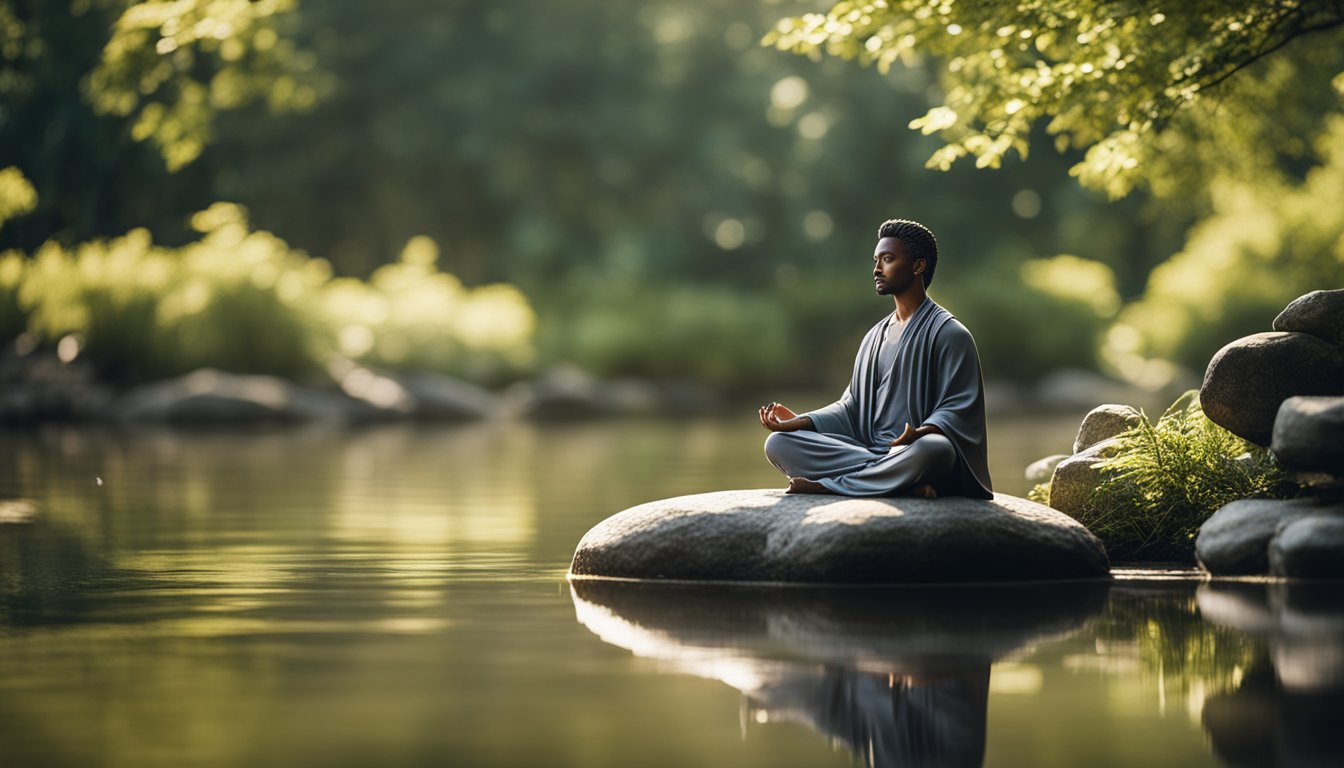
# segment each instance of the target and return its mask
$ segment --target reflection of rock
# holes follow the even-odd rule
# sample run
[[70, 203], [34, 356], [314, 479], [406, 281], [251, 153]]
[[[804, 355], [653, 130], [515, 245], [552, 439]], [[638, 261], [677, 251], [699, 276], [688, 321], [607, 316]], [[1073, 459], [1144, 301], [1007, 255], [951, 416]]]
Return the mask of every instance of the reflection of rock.
[[1297, 582], [1269, 584], [1226, 583], [1202, 585], [1197, 596], [1201, 615], [1215, 623], [1268, 638], [1279, 684], [1286, 690], [1301, 691], [1344, 690], [1344, 591], [1336, 584], [1320, 582]]
[[1102, 608], [1108, 584], [1095, 582], [1052, 585], [859, 589], [787, 589], [745, 586], [710, 586], [608, 581], [573, 581], [571, 588], [578, 620], [603, 640], [686, 673], [721, 680], [745, 693], [751, 720], [784, 720], [802, 723], [843, 744], [871, 766], [980, 766], [984, 755], [989, 668], [992, 660], [1044, 639], [1071, 632]]
[[650, 502], [618, 513], [591, 529], [579, 543], [571, 567], [572, 576], [727, 581], [834, 583], [919, 583], [1108, 577], [1109, 563], [1100, 542], [1076, 521], [1043, 505], [1000, 494], [990, 501], [953, 497], [930, 500], [915, 498], [853, 498], [824, 495], [787, 495], [776, 489], [709, 493]]
[[1210, 621], [1270, 639], [1270, 664], [1250, 668], [1235, 691], [1207, 699], [1202, 717], [1215, 753], [1229, 766], [1337, 766], [1344, 751], [1344, 732], [1339, 727], [1339, 714], [1344, 708], [1344, 592], [1336, 585], [1316, 583], [1274, 584], [1230, 584], [1203, 584], [1197, 599], [1202, 614]]
[[608, 642], [660, 659], [732, 653], [768, 657], [782, 652], [788, 657], [894, 673], [926, 671], [943, 659], [972, 658], [991, 660], [1037, 640], [1071, 630], [1101, 608], [1109, 584], [1102, 582], [962, 587], [818, 588], [794, 589], [735, 585], [696, 585], [575, 579], [571, 584], [579, 621]]

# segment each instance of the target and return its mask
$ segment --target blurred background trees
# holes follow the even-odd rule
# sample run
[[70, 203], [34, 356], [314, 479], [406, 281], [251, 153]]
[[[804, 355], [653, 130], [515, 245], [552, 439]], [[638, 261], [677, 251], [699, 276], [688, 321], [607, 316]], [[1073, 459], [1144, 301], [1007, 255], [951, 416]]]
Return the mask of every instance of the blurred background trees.
[[[866, 281], [876, 224], [896, 215], [931, 225], [945, 257], [932, 293], [975, 331], [988, 376], [1028, 380], [1063, 366], [1152, 373], [1152, 358], [1192, 365], [1245, 329], [1265, 328], [1282, 300], [1338, 279], [1342, 220], [1321, 208], [1341, 174], [1327, 115], [1339, 112], [1340, 35], [1325, 4], [1298, 3], [1272, 17], [1258, 5], [1195, 4], [1158, 22], [1116, 2], [1024, 3], [1020, 9], [935, 3], [840, 4], [828, 15], [786, 19], [817, 8], [800, 2], [480, 2], [236, 0], [0, 2], [0, 170], [0, 310], [0, 333], [50, 343], [72, 335], [103, 368], [126, 380], [163, 375], [203, 363], [296, 375], [337, 354], [388, 367], [425, 367], [494, 382], [564, 361], [600, 374], [696, 378], [725, 387], [836, 385], [848, 374], [854, 338], [887, 310]], [[121, 305], [88, 296], [145, 294], [137, 323], [108, 327], [97, 313], [66, 311], [82, 302], [121, 317]], [[130, 249], [168, 271], [92, 269], [98, 253]], [[260, 325], [285, 329], [271, 348], [225, 341]], [[759, 43], [768, 32], [778, 46], [815, 54], [794, 57]], [[969, 153], [997, 173], [950, 161]], [[860, 69], [821, 51], [879, 63]], [[1064, 151], [1024, 151], [1055, 140]]]

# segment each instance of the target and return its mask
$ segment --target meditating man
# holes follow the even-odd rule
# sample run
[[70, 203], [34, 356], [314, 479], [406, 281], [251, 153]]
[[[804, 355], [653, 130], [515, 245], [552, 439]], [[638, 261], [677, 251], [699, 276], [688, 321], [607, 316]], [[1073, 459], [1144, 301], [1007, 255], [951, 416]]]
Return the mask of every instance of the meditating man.
[[773, 402], [758, 409], [761, 424], [772, 433], [765, 442], [766, 457], [789, 478], [789, 493], [833, 493], [851, 496], [946, 495], [992, 498], [987, 459], [984, 396], [977, 350], [968, 329], [925, 294], [938, 262], [937, 245], [932, 233], [920, 223], [894, 219], [881, 224], [873, 258], [876, 293], [893, 297], [895, 310], [868, 331], [859, 348], [850, 384], [836, 403], [799, 415], [783, 405]]

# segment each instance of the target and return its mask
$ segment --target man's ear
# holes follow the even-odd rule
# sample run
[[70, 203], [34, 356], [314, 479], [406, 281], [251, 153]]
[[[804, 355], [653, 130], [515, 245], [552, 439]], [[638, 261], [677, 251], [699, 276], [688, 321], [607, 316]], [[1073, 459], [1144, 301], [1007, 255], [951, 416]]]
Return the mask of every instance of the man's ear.
[[927, 259], [921, 258], [915, 261], [913, 269], [914, 274], [921, 274], [927, 266]]

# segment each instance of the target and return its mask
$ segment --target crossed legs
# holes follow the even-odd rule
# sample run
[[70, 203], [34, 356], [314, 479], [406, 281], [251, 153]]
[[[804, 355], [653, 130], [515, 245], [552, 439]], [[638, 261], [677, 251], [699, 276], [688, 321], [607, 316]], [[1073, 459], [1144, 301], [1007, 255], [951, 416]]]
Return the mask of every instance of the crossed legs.
[[788, 493], [833, 493], [851, 496], [876, 496], [915, 495], [931, 498], [937, 497], [933, 486], [956, 466], [956, 453], [951, 441], [943, 435], [926, 435], [909, 444], [879, 454], [845, 436], [807, 431], [770, 433], [765, 443], [765, 452], [769, 461], [789, 478]]

